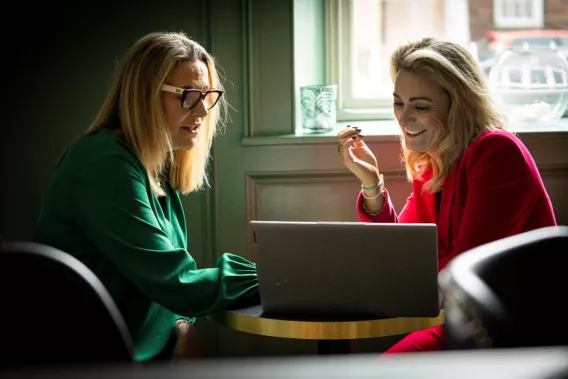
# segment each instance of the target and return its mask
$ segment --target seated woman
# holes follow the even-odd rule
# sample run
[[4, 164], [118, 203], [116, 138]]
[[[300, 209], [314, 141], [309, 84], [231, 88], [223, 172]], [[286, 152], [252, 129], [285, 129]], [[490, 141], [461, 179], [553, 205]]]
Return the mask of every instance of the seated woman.
[[[395, 117], [401, 129], [401, 144], [408, 178], [412, 183], [412, 193], [398, 216], [395, 212], [374, 155], [365, 143], [357, 128], [348, 127], [338, 134], [338, 147], [342, 162], [363, 183], [357, 201], [357, 212], [362, 222], [436, 223], [438, 230], [438, 265], [440, 271], [458, 254], [483, 244], [519, 233], [556, 224], [552, 205], [533, 158], [520, 139], [506, 129], [506, 119], [493, 102], [482, 71], [473, 57], [462, 47], [454, 43], [426, 38], [398, 47], [391, 56], [391, 73], [394, 83], [393, 104]], [[443, 325], [411, 333], [386, 351], [386, 353], [439, 350], [443, 348]]]
[[138, 40], [127, 52], [98, 114], [84, 135], [73, 143], [60, 162], [46, 190], [35, 232], [35, 240], [67, 252], [85, 263], [103, 282], [123, 315], [135, 345], [135, 359], [142, 361], [173, 353], [177, 358], [194, 352], [194, 330], [191, 325], [195, 317], [207, 315], [222, 309], [238, 299], [257, 295], [256, 265], [241, 257], [228, 253], [222, 254], [214, 268], [199, 269], [188, 251], [186, 222], [180, 196], [200, 189], [208, 184], [206, 170], [213, 138], [219, 130], [226, 105], [214, 60], [203, 47], [180, 33], [151, 33]]

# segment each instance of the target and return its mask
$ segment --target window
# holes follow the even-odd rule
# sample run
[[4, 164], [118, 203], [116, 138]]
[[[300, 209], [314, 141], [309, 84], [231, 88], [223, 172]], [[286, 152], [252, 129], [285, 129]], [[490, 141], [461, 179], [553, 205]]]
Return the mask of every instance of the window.
[[327, 50], [326, 63], [327, 83], [339, 84], [337, 120], [366, 120], [392, 118], [392, 83], [389, 70], [389, 58], [393, 49], [407, 41], [429, 36], [454, 40], [469, 48], [470, 40], [468, 0], [326, 0], [326, 21]]
[[[337, 120], [343, 122], [392, 119], [392, 83], [389, 70], [389, 58], [394, 48], [407, 42], [429, 36], [457, 42], [467, 49], [476, 57], [485, 73], [489, 74], [497, 56], [502, 50], [517, 46], [555, 46], [568, 57], [567, 29], [557, 29], [561, 25], [568, 25], [568, 15], [565, 6], [558, 0], [546, 8], [543, 0], [348, 0], [322, 0], [324, 9], [326, 47], [325, 52], [326, 74], [325, 83], [338, 85], [338, 99]], [[554, 15], [555, 24], [544, 27], [546, 9]]]
[[543, 27], [544, 15], [544, 11], [543, 0], [494, 0], [493, 6], [494, 22], [496, 28], [539, 28]]

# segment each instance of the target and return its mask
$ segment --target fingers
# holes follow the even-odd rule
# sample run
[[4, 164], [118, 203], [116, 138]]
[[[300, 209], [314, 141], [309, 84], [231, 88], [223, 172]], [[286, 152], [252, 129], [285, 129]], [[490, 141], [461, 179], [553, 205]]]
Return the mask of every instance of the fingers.
[[359, 134], [359, 135], [352, 137], [353, 142], [353, 146], [356, 147], [361, 147], [365, 145], [365, 141], [364, 143], [363, 138], [364, 136]]
[[348, 125], [345, 129], [341, 130], [338, 134], [338, 139], [341, 143], [350, 138], [355, 137], [359, 135], [361, 131], [361, 129], [357, 127], [352, 127]]
[[378, 169], [376, 159], [374, 155], [365, 143], [361, 134], [361, 129], [356, 127], [347, 126], [345, 129], [340, 131], [337, 136], [338, 140], [337, 148], [342, 162], [345, 166], [363, 182], [370, 182], [374, 179], [370, 179], [378, 176]]
[[345, 153], [351, 149], [356, 148], [360, 148], [366, 146], [365, 142], [363, 140], [363, 136], [359, 134], [346, 138], [342, 141], [339, 143], [342, 145], [344, 153], [344, 157], [345, 157], [349, 156], [350, 155]]
[[339, 154], [342, 159], [346, 158], [348, 155], [346, 150], [352, 146], [361, 146], [361, 142], [356, 142], [362, 137], [361, 133], [361, 129], [357, 127], [351, 127], [349, 124], [347, 127], [338, 133], [338, 148]]
[[361, 159], [358, 158], [355, 154], [353, 150], [353, 147], [350, 147], [346, 149], [346, 159], [348, 159], [351, 163], [360, 165], [363, 163]]
[[357, 132], [354, 133], [356, 134], [350, 134], [344, 138], [340, 138], [338, 144], [339, 153], [342, 160], [344, 160], [349, 157], [348, 151], [353, 147], [355, 142], [359, 138]]

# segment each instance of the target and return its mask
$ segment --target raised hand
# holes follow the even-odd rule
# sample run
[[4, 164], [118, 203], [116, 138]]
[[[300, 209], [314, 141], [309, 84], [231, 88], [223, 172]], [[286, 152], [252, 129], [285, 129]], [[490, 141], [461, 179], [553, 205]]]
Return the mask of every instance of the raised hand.
[[364, 187], [371, 187], [376, 185], [379, 179], [379, 172], [376, 157], [363, 141], [360, 128], [348, 127], [338, 133], [338, 152], [343, 163], [361, 182]]

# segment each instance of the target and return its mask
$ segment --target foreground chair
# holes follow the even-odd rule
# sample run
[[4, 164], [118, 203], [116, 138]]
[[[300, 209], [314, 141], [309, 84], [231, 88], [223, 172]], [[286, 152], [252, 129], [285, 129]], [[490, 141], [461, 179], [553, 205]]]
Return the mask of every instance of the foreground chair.
[[29, 242], [15, 242], [5, 241], [0, 247], [0, 299], [2, 303], [0, 314], [0, 366], [33, 366], [51, 364], [73, 364], [115, 362], [133, 362], [132, 341], [126, 326], [118, 309], [100, 280], [82, 263], [67, 253], [45, 245]]
[[444, 294], [446, 345], [449, 350], [462, 349], [552, 346], [568, 345], [568, 320], [564, 311], [566, 304], [568, 284], [568, 226], [542, 228], [499, 240], [473, 249], [455, 258], [439, 275], [439, 282]]

